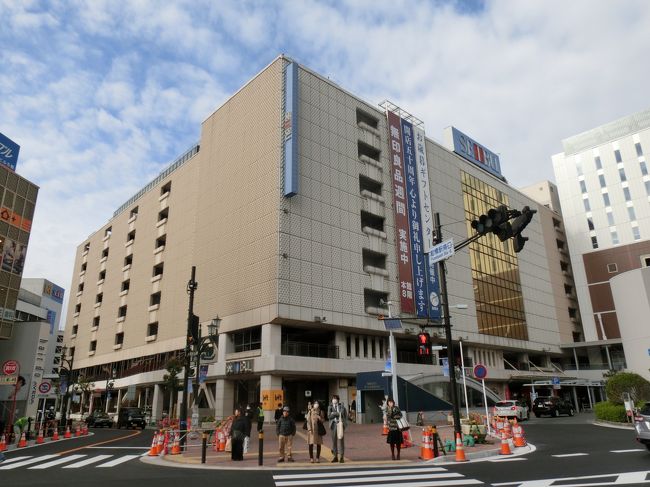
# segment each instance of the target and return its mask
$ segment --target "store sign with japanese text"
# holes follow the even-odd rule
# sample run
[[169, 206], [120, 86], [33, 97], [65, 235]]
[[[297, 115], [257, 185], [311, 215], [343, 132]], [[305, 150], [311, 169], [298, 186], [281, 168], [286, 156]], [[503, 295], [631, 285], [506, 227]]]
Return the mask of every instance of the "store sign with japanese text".
[[500, 179], [506, 181], [501, 173], [500, 160], [499, 156], [472, 139], [468, 136], [451, 125], [444, 130], [444, 137], [446, 146], [457, 154]]
[[4, 135], [5, 134], [0, 133], [0, 164], [2, 164], [14, 171], [15, 171], [18, 157], [20, 149], [20, 146], [10, 139]]

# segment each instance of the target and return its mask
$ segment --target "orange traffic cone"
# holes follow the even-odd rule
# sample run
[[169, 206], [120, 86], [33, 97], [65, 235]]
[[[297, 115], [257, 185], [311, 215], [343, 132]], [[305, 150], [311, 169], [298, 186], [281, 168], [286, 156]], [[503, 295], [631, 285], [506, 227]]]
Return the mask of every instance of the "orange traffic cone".
[[162, 453], [164, 445], [164, 439], [165, 435], [164, 432], [161, 431], [158, 435], [157, 441], [157, 445], [156, 450], [157, 448], [157, 454], [158, 454]]
[[432, 440], [431, 442], [433, 436], [431, 431], [427, 428], [423, 428], [422, 433], [423, 433], [422, 442], [421, 448], [420, 459], [425, 460], [429, 460], [434, 458], [433, 450], [432, 445]]
[[66, 426], [66, 430], [64, 434], [64, 438], [66, 439], [70, 439], [72, 435], [71, 434], [70, 427], [68, 426]]
[[515, 447], [523, 447], [527, 445], [527, 443], [523, 435], [523, 428], [519, 425], [515, 424], [513, 427], [513, 434], [514, 436], [513, 443]]
[[456, 438], [456, 444], [455, 461], [458, 462], [464, 462], [468, 461], [465, 455], [463, 444], [460, 433], [457, 433]]
[[81, 429], [79, 423], [76, 427], [75, 432], [75, 437], [80, 437], [81, 435]]
[[501, 449], [499, 453], [501, 455], [511, 455], [512, 453], [510, 449], [509, 443], [505, 431], [502, 434], [501, 445]]
[[510, 421], [506, 418], [504, 425], [504, 431], [506, 435], [507, 438], [512, 438], [512, 430]]
[[23, 432], [20, 439], [18, 444], [18, 448], [23, 448], [27, 446], [27, 442], [25, 432]]
[[175, 432], [173, 444], [171, 450], [171, 455], [181, 454], [180, 443], [179, 433], [178, 430]]
[[0, 438], [0, 452], [6, 451], [7, 450], [6, 439], [4, 434], [2, 434], [2, 435]]
[[51, 438], [52, 441], [57, 441], [61, 438], [59, 438], [58, 425], [54, 428], [53, 433], [53, 434]]
[[226, 437], [222, 430], [220, 433], [218, 448], [218, 451], [222, 452], [225, 451], [226, 445]]
[[36, 444], [42, 444], [44, 443], [43, 428], [44, 427], [41, 427], [38, 432], [37, 438], [36, 440]]
[[158, 434], [157, 430], [154, 434], [151, 447], [148, 456], [158, 456], [157, 446], [158, 440]]
[[88, 425], [86, 424], [85, 423], [82, 427], [82, 435], [87, 435], [89, 434]]

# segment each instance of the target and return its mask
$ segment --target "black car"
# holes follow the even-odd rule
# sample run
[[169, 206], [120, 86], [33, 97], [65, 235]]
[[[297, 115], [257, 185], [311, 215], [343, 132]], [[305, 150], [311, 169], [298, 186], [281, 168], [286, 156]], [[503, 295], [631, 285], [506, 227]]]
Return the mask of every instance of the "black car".
[[541, 396], [536, 398], [533, 404], [533, 412], [536, 417], [540, 417], [542, 415], [548, 415], [556, 417], [562, 414], [566, 414], [569, 416], [573, 416], [575, 412], [574, 407], [571, 403], [561, 398], [553, 396]]
[[134, 407], [128, 407], [120, 409], [118, 416], [117, 423], [117, 428], [126, 427], [139, 427], [142, 429], [144, 429], [146, 425], [145, 416], [144, 412], [140, 408]]
[[112, 418], [106, 413], [102, 411], [93, 411], [93, 413], [87, 417], [85, 421], [89, 427], [112, 427], [114, 423]]

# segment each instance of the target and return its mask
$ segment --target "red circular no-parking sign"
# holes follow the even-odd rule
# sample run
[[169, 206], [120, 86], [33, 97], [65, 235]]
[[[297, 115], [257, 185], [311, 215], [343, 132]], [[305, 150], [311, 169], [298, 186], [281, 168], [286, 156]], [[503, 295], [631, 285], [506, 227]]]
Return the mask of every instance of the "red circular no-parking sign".
[[484, 366], [486, 365], [478, 364], [474, 367], [474, 376], [478, 379], [485, 379], [487, 376], [487, 368]]
[[38, 387], [39, 392], [42, 394], [46, 394], [50, 392], [51, 388], [51, 383], [47, 382], [41, 382]]
[[12, 375], [16, 374], [19, 368], [19, 365], [17, 361], [13, 360], [8, 360], [3, 363], [2, 370], [4, 375]]

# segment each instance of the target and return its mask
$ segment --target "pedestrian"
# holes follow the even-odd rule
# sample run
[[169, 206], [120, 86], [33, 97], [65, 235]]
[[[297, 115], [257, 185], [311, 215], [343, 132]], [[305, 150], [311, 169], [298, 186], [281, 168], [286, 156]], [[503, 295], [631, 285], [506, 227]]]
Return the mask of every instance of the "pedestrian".
[[292, 455], [292, 448], [293, 438], [296, 433], [296, 424], [294, 419], [289, 415], [290, 411], [289, 407], [285, 406], [282, 410], [282, 415], [277, 422], [276, 427], [276, 433], [278, 437], [279, 445], [279, 457], [278, 462], [284, 462], [286, 457], [287, 462], [294, 462]]
[[244, 439], [246, 435], [246, 431], [250, 431], [250, 424], [246, 416], [242, 415], [240, 408], [236, 408], [234, 412], [234, 418], [232, 424], [230, 433], [231, 435], [231, 459], [234, 461], [243, 461]]
[[259, 403], [257, 410], [257, 431], [259, 432], [263, 431], [263, 426], [265, 418], [263, 407], [263, 403]]
[[[395, 403], [393, 398], [388, 397], [386, 411], [389, 431], [386, 442], [390, 445], [392, 460], [400, 460], [400, 454], [402, 442], [403, 441], [402, 434], [396, 421], [402, 417], [402, 413]], [[395, 455], [395, 449], [397, 449], [397, 455]]]
[[283, 413], [283, 407], [282, 403], [278, 403], [278, 408], [275, 410], [274, 417], [276, 424], [281, 417], [282, 417]]
[[[326, 432], [324, 424], [325, 418], [323, 410], [321, 409], [318, 401], [314, 401], [307, 413], [305, 422], [306, 422], [308, 434], [308, 443], [310, 462], [313, 463], [320, 463], [320, 458], [323, 436]], [[316, 445], [316, 455], [314, 459], [314, 445]]]
[[252, 422], [254, 418], [254, 415], [252, 407], [250, 405], [246, 407], [244, 415], [247, 421], [247, 428], [245, 432], [245, 435], [243, 447], [243, 451], [246, 455], [248, 452], [250, 442], [250, 438], [252, 426]]
[[330, 423], [330, 428], [332, 436], [332, 450], [334, 457], [331, 462], [335, 463], [339, 462], [344, 464], [344, 451], [345, 447], [344, 438], [344, 433], [347, 426], [347, 409], [340, 403], [340, 399], [338, 395], [333, 395], [332, 398], [331, 403], [328, 407], [327, 417]]

